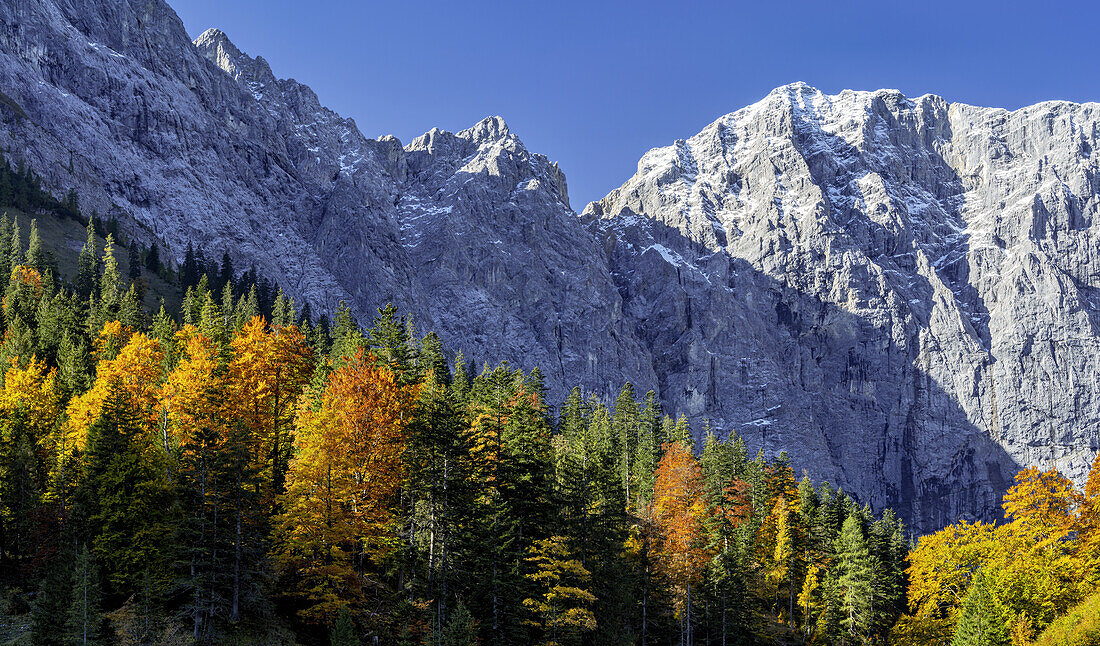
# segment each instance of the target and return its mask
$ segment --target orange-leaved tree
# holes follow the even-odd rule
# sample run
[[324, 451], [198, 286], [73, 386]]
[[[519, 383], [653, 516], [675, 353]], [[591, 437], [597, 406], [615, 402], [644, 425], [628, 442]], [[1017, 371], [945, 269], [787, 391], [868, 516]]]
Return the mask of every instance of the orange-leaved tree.
[[371, 559], [394, 548], [397, 497], [404, 476], [402, 456], [406, 442], [407, 428], [417, 396], [417, 385], [400, 385], [393, 372], [360, 350], [354, 358], [333, 372], [318, 400], [303, 396], [296, 420], [295, 458], [290, 462], [283, 512], [280, 521], [280, 557], [285, 571], [296, 581], [295, 594], [303, 604], [300, 614], [304, 620], [317, 624], [332, 624], [342, 606], [362, 599], [362, 575]]
[[699, 583], [710, 557], [704, 523], [707, 507], [704, 495], [704, 480], [698, 460], [683, 444], [678, 442], [664, 444], [664, 453], [657, 467], [652, 504], [652, 518], [658, 534], [657, 566], [672, 584], [675, 592], [674, 605], [681, 622], [681, 629], [690, 639], [691, 625], [691, 596], [693, 587]]

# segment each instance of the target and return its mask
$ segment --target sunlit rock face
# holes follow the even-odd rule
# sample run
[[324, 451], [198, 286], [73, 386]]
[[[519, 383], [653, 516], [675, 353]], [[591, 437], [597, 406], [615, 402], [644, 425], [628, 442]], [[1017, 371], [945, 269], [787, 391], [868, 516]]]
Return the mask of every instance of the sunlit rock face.
[[0, 145], [36, 170], [55, 192], [77, 187], [83, 209], [118, 218], [139, 240], [160, 240], [178, 261], [190, 241], [217, 257], [228, 250], [238, 268], [255, 265], [297, 300], [329, 313], [343, 300], [365, 322], [379, 304], [393, 301], [478, 366], [506, 359], [525, 369], [539, 366], [556, 401], [574, 385], [608, 396], [629, 379], [639, 391], [656, 390], [668, 413], [743, 435], [754, 450], [789, 451], [797, 468], [839, 485], [875, 507], [892, 505], [921, 532], [959, 518], [992, 518], [1018, 464], [1053, 465], [1081, 482], [1099, 441], [1100, 281], [1098, 218], [1097, 104], [1045, 103], [1013, 112], [948, 103], [934, 95], [910, 99], [892, 91], [823, 94], [803, 84], [780, 87], [758, 103], [721, 118], [694, 137], [647, 153], [633, 178], [578, 216], [570, 207], [564, 173], [493, 117], [455, 134], [435, 129], [405, 145], [393, 137], [365, 138], [355, 123], [325, 108], [306, 85], [276, 76], [262, 58], [245, 55], [218, 29], [191, 41], [173, 10], [159, 0], [12, 0], [0, 6]]
[[1019, 464], [1056, 467], [1083, 484], [1100, 433], [1100, 256], [1098, 138], [1099, 105], [1049, 102], [1012, 112], [950, 103], [934, 95], [910, 99], [895, 91], [822, 93], [803, 83], [779, 88], [758, 103], [721, 118], [693, 137], [645, 154], [634, 177], [586, 210], [592, 232], [601, 237], [629, 319], [653, 355], [662, 395], [672, 409], [716, 420], [772, 453], [786, 447], [798, 464], [851, 490], [875, 506], [894, 505], [920, 529], [932, 529], [959, 517], [995, 518], [999, 499]]

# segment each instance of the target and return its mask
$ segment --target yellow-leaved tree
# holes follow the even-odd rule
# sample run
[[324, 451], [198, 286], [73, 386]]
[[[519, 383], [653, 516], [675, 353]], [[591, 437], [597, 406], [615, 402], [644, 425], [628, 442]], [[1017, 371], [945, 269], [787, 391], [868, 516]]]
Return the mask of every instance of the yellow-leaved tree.
[[267, 475], [265, 502], [273, 509], [276, 497], [283, 492], [285, 475], [291, 447], [289, 438], [296, 402], [312, 373], [313, 363], [312, 351], [301, 331], [296, 326], [268, 328], [263, 317], [255, 316], [236, 333], [230, 343], [232, 357], [226, 373], [226, 401], [228, 412], [248, 433], [247, 449], [255, 469]]
[[162, 371], [163, 355], [158, 341], [140, 332], [132, 332], [115, 320], [105, 324], [97, 340], [96, 354], [98, 361], [96, 368], [96, 378], [90, 390], [70, 401], [67, 411], [68, 419], [63, 438], [59, 441], [59, 459], [75, 451], [83, 451], [87, 445], [88, 429], [99, 417], [113, 387], [121, 387], [143, 423], [153, 426], [157, 417], [157, 397]]
[[284, 572], [294, 581], [293, 593], [302, 605], [299, 615], [309, 623], [331, 625], [344, 605], [360, 603], [363, 593], [363, 575], [372, 559], [394, 548], [398, 491], [404, 476], [402, 457], [405, 447], [408, 426], [419, 386], [400, 384], [393, 372], [360, 350], [355, 357], [332, 373], [318, 400], [303, 396], [296, 420], [295, 456], [290, 465], [280, 525], [280, 557]]
[[534, 616], [532, 623], [543, 631], [543, 638], [540, 644], [555, 646], [563, 642], [570, 643], [581, 634], [593, 631], [596, 627], [596, 618], [591, 609], [597, 598], [587, 590], [592, 575], [573, 555], [569, 548], [567, 539], [559, 535], [538, 542], [528, 548], [528, 555], [525, 560], [531, 570], [524, 576], [538, 593], [522, 601]]

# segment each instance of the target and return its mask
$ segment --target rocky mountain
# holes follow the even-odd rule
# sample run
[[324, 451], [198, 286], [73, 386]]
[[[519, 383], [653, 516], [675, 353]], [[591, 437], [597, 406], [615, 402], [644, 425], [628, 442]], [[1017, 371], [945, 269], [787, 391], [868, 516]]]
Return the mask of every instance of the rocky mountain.
[[876, 504], [892, 504], [925, 530], [960, 517], [994, 517], [1001, 494], [1020, 464], [1055, 467], [1082, 483], [1100, 440], [1100, 160], [1092, 153], [1100, 143], [1100, 105], [1049, 102], [1014, 111], [951, 104], [936, 95], [910, 99], [895, 91], [823, 93], [802, 83], [776, 89], [762, 101], [719, 119], [695, 136], [645, 154], [634, 177], [585, 210], [603, 243], [629, 319], [652, 354], [663, 397], [675, 409], [719, 419], [769, 451], [787, 448], [802, 463]]
[[405, 145], [392, 137], [366, 139], [354, 123], [323, 107], [308, 86], [275, 76], [265, 61], [240, 52], [221, 31], [209, 30], [192, 43], [175, 13], [162, 0], [13, 0], [0, 4], [0, 145], [33, 167], [57, 191], [77, 186], [83, 207], [122, 218], [135, 237], [161, 240], [178, 260], [189, 241], [274, 278], [299, 301], [327, 311], [345, 300], [363, 321], [381, 304], [392, 300], [477, 363], [503, 360], [543, 370], [554, 399], [575, 384], [608, 395], [629, 379], [640, 391], [657, 390], [667, 410], [740, 432], [754, 450], [789, 451], [797, 465], [844, 487], [875, 506], [892, 505], [923, 531], [961, 517], [994, 517], [997, 499], [1020, 463], [1056, 466], [1080, 481], [1100, 441], [1100, 269], [1097, 246], [1100, 170], [1094, 155], [1100, 106], [1049, 102], [1014, 112], [952, 104], [933, 96], [910, 99], [892, 91], [823, 94], [801, 83], [779, 88], [759, 103], [721, 118], [690, 139], [647, 153], [633, 178], [578, 216], [570, 207], [564, 174], [544, 156], [529, 151], [498, 117], [455, 134], [434, 129]]
[[391, 301], [412, 314], [420, 329], [434, 329], [478, 364], [506, 359], [543, 370], [556, 398], [564, 396], [567, 382], [578, 380], [590, 386], [631, 380], [645, 390], [657, 384], [649, 357], [622, 316], [620, 299], [595, 242], [569, 207], [564, 174], [542, 155], [530, 153], [500, 118], [490, 118], [461, 133], [433, 130], [405, 146], [393, 137], [366, 139], [353, 121], [324, 108], [309, 88], [291, 79], [276, 79], [265, 60], [242, 54], [220, 30], [208, 30], [191, 43], [179, 18], [164, 1], [81, 2], [70, 0], [13, 0], [0, 6], [0, 144], [36, 170], [52, 188], [78, 187], [82, 208], [128, 220], [135, 236], [160, 239], [178, 261], [190, 241], [217, 257], [228, 250], [238, 268], [254, 264], [302, 303], [328, 312], [345, 300], [362, 321], [369, 321], [377, 306]]

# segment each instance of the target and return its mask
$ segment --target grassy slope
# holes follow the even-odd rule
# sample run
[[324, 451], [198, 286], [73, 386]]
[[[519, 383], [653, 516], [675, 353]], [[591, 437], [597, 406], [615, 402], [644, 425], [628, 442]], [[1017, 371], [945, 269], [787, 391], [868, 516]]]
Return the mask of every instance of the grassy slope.
[[[43, 247], [57, 263], [62, 281], [71, 282], [76, 274], [78, 257], [86, 238], [86, 229], [76, 220], [50, 213], [35, 216]], [[145, 301], [148, 311], [158, 312], [160, 297], [164, 299], [169, 312], [178, 312], [182, 296], [177, 285], [147, 271], [143, 271], [142, 277], [148, 284]], [[26, 249], [32, 217], [11, 207], [0, 211], [7, 213], [9, 218], [17, 218], [23, 239], [22, 246]], [[128, 276], [128, 254], [127, 249], [115, 246], [115, 254], [122, 277]], [[101, 255], [106, 241], [97, 235], [97, 250]]]

